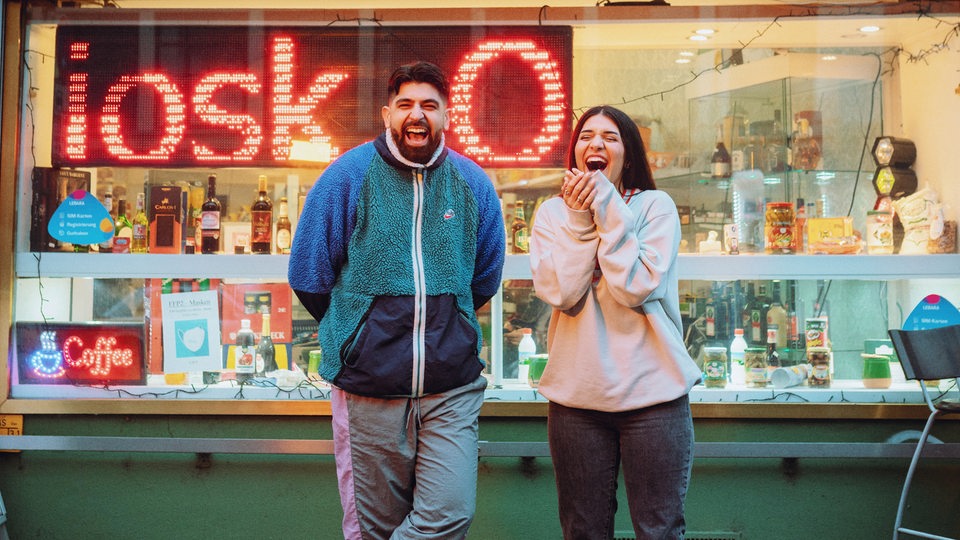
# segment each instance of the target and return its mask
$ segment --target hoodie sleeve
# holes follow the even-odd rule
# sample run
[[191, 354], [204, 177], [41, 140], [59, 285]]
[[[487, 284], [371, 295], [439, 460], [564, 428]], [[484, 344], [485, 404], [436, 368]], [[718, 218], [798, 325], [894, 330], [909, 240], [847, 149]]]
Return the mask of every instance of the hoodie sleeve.
[[372, 143], [357, 148], [341, 156], [325, 170], [307, 195], [302, 209], [291, 248], [288, 270], [288, 283], [314, 318], [321, 319], [329, 303], [329, 295], [346, 258], [347, 246], [355, 224], [357, 202], [366, 168], [373, 151]]
[[664, 280], [671, 267], [676, 264], [681, 230], [675, 204], [665, 192], [654, 190], [645, 191], [635, 196], [640, 199], [628, 206], [610, 182], [600, 182], [598, 186], [598, 196], [592, 205], [599, 238], [598, 257], [600, 268], [614, 298], [623, 305], [634, 307], [649, 301], [662, 299], [670, 286]]
[[474, 306], [474, 310], [479, 309], [495, 295], [501, 285], [505, 246], [505, 227], [500, 202], [491, 180], [477, 164], [467, 158], [451, 152], [457, 162], [462, 175], [467, 179], [476, 199], [478, 216], [477, 233], [477, 249], [474, 272], [471, 286]]
[[590, 216], [590, 211], [570, 210], [559, 197], [553, 197], [542, 204], [533, 225], [530, 243], [530, 262], [536, 293], [545, 303], [562, 310], [569, 309], [578, 303], [591, 286], [595, 269], [598, 243], [597, 229]]

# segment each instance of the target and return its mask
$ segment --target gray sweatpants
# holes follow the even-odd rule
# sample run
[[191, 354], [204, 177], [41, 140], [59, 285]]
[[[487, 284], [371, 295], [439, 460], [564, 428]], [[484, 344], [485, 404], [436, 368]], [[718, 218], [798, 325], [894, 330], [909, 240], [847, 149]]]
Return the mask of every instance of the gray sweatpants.
[[481, 375], [475, 382], [442, 393], [416, 398], [371, 398], [334, 389], [331, 395], [335, 453], [341, 502], [344, 510], [343, 531], [345, 539], [450, 539], [465, 538], [475, 512], [478, 453], [478, 416], [487, 382]]

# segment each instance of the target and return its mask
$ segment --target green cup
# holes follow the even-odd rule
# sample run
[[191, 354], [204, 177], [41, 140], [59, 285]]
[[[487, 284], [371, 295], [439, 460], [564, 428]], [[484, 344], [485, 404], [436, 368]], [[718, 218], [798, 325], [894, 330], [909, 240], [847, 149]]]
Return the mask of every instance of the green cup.
[[322, 350], [310, 350], [308, 358], [308, 372], [307, 374], [308, 378], [313, 378], [318, 377], [319, 367], [321, 362], [322, 356]]
[[528, 382], [531, 387], [537, 388], [548, 360], [548, 354], [536, 354], [528, 357], [529, 368], [528, 371]]
[[865, 388], [882, 389], [890, 387], [892, 381], [890, 367], [890, 358], [885, 355], [861, 353], [864, 362], [863, 375], [863, 383]]

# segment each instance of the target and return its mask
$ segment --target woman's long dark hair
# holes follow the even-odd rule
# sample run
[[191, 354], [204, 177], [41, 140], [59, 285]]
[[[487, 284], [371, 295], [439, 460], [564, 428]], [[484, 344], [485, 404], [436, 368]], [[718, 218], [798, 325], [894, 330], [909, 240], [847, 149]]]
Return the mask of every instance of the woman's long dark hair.
[[572, 133], [568, 154], [568, 168], [576, 167], [576, 158], [575, 151], [576, 143], [585, 122], [593, 116], [600, 115], [610, 118], [615, 124], [619, 130], [624, 147], [624, 165], [622, 173], [622, 189], [636, 189], [647, 190], [656, 189], [652, 172], [647, 159], [647, 152], [638, 127], [632, 119], [619, 109], [606, 105], [591, 107], [579, 119]]

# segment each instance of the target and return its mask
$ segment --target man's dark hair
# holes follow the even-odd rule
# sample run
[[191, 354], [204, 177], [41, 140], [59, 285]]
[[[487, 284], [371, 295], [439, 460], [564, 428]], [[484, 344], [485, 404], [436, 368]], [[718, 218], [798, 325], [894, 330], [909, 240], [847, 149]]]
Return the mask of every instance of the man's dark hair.
[[449, 85], [446, 77], [444, 73], [439, 67], [432, 63], [424, 61], [419, 61], [412, 63], [403, 65], [397, 68], [391, 76], [388, 85], [388, 99], [391, 99], [398, 94], [401, 86], [406, 83], [412, 82], [429, 84], [435, 87], [445, 101], [449, 102]]

